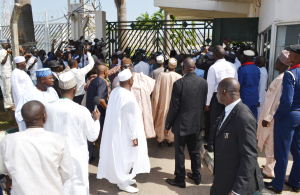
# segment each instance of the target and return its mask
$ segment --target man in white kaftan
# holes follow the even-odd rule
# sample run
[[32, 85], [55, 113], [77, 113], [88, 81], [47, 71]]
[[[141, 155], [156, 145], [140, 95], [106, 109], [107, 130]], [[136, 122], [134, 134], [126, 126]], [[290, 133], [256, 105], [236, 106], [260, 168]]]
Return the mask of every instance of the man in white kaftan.
[[31, 58], [27, 61], [27, 65], [26, 67], [28, 71], [29, 69], [30, 73], [30, 77], [33, 83], [36, 85], [37, 83], [36, 71], [43, 68], [43, 66], [41, 60], [38, 58], [37, 53], [38, 52], [37, 49], [33, 49], [31, 53]]
[[24, 105], [24, 110], [21, 111], [24, 113], [24, 119], [28, 125], [28, 129], [24, 131], [6, 135], [1, 142], [1, 151], [3, 164], [0, 164], [0, 170], [9, 175], [13, 182], [11, 194], [16, 195], [63, 195], [63, 183], [71, 177], [73, 173], [72, 161], [67, 144], [63, 136], [50, 132], [45, 131], [43, 125], [46, 120], [45, 108], [43, 104], [37, 101], [30, 101]]
[[44, 104], [46, 106], [47, 103], [53, 102], [59, 99], [57, 92], [50, 86], [53, 86], [53, 78], [51, 70], [48, 68], [43, 68], [45, 69], [41, 69], [36, 72], [36, 76], [38, 77], [37, 84], [37, 86], [32, 86], [26, 91], [23, 94], [20, 98], [17, 107], [16, 106], [15, 117], [18, 124], [19, 130], [20, 131], [26, 130], [26, 126], [22, 116], [21, 113], [22, 106], [26, 103], [33, 100], [37, 100]]
[[[155, 80], [149, 77], [142, 73], [132, 73], [134, 82], [132, 87], [131, 90], [135, 97], [142, 112], [144, 128], [146, 136], [147, 139], [152, 138], [156, 136], [154, 129], [152, 112], [151, 99], [150, 95], [152, 94], [155, 84]], [[128, 69], [132, 70], [133, 66], [132, 65], [132, 61], [128, 58], [122, 60], [121, 65], [121, 70]], [[114, 80], [112, 85], [112, 89], [116, 88], [116, 87], [120, 86], [119, 78], [117, 75]]]
[[10, 78], [12, 86], [12, 93], [14, 102], [16, 108], [22, 94], [32, 86], [34, 86], [34, 85], [28, 74], [24, 71], [26, 67], [26, 65], [25, 58], [22, 56], [18, 56], [14, 58], [16, 64], [16, 68], [12, 71], [11, 78]]
[[259, 89], [259, 100], [260, 106], [256, 109], [258, 110], [258, 114], [257, 121], [260, 117], [260, 115], [262, 111], [263, 106], [265, 101], [265, 97], [268, 89], [267, 87], [268, 75], [267, 69], [265, 67], [266, 59], [262, 56], [258, 57], [257, 58], [255, 64], [259, 67], [260, 71], [260, 76]]
[[[133, 94], [130, 90], [133, 82], [134, 82], [130, 70], [124, 70], [118, 75], [121, 82], [121, 86], [113, 90], [110, 96], [106, 113], [106, 117], [104, 125], [100, 150], [100, 158], [98, 167], [97, 178], [100, 179], [105, 178], [111, 183], [118, 184], [119, 189], [132, 193], [136, 192], [139, 190], [129, 185], [135, 183], [134, 177], [139, 173], [150, 173], [150, 164], [148, 154], [147, 144], [143, 126], [142, 114], [139, 106]], [[132, 169], [130, 174], [131, 167]]]
[[9, 48], [9, 41], [6, 39], [0, 39], [0, 42], [3, 48], [3, 49], [0, 50], [0, 77], [1, 83], [0, 81], [3, 97], [4, 109], [13, 109], [14, 107], [14, 105], [12, 97], [12, 92], [11, 88], [12, 88], [10, 79], [12, 71], [12, 68], [10, 51], [6, 50]]
[[70, 180], [66, 181], [64, 188], [64, 195], [89, 195], [89, 182], [88, 161], [89, 155], [87, 141], [94, 142], [98, 138], [100, 130], [100, 121], [99, 123], [100, 114], [98, 110], [99, 118], [95, 117], [96, 120], [93, 119], [88, 109], [76, 103], [71, 100], [76, 92], [77, 81], [72, 72], [68, 72], [60, 75], [59, 87], [61, 91], [62, 98], [46, 105], [47, 119], [45, 126], [46, 130], [60, 134], [66, 138], [67, 145], [68, 145], [73, 162], [75, 172]]

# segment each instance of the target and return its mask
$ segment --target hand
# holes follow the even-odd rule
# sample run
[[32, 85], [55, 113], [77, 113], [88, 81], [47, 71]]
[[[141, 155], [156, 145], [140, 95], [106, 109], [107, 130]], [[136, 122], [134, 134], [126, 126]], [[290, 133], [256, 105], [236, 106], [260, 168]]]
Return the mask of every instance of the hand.
[[94, 120], [97, 121], [95, 120], [100, 120], [101, 113], [100, 113], [98, 109], [97, 110], [92, 112], [92, 118], [94, 115]]
[[79, 40], [82, 40], [84, 36], [81, 36]]
[[206, 111], [210, 111], [210, 106], [206, 106], [206, 110], [205, 108]]
[[258, 106], [256, 107], [260, 107], [260, 102], [258, 102]]
[[22, 53], [24, 52], [22, 51], [24, 51], [22, 46], [19, 46], [19, 52]]
[[208, 48], [209, 50], [210, 46], [206, 46], [203, 51], [203, 53], [207, 54], [208, 52], [209, 54]]
[[7, 55], [11, 54], [11, 52], [13, 51], [9, 50], [7, 51]]
[[35, 58], [34, 63], [38, 62], [38, 59], [36, 59]]
[[56, 39], [55, 38], [52, 42], [52, 44], [55, 44], [56, 43]]
[[31, 54], [28, 53], [24, 55], [24, 58], [31, 58]]
[[262, 126], [265, 127], [269, 127], [270, 126], [270, 122], [269, 122], [265, 120], [262, 121]]
[[138, 146], [138, 139], [133, 139], [135, 140], [131, 140], [133, 141], [133, 145], [134, 147]]
[[235, 195], [232, 191], [227, 195]]
[[164, 133], [167, 138], [168, 134], [169, 130], [165, 130]]

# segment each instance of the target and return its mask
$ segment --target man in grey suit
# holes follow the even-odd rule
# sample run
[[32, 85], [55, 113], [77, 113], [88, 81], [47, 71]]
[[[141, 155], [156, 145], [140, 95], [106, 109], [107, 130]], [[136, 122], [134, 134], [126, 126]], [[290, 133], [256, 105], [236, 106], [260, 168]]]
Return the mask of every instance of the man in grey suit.
[[240, 84], [235, 78], [226, 78], [219, 83], [217, 91], [217, 96], [218, 102], [225, 105], [225, 110], [222, 115], [214, 132], [216, 132], [215, 139], [215, 161], [214, 165], [215, 171], [215, 176], [213, 184], [210, 194], [213, 195], [252, 195], [255, 191], [262, 190], [264, 187], [263, 179], [261, 173], [257, 160], [257, 156], [258, 156], [256, 148], [257, 144], [257, 126], [256, 119], [247, 106], [243, 104], [240, 98]]

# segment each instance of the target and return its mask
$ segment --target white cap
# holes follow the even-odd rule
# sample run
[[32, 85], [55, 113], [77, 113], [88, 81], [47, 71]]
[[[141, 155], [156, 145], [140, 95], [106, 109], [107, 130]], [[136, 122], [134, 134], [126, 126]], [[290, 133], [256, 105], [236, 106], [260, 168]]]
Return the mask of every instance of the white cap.
[[160, 55], [159, 57], [158, 55], [156, 59], [158, 64], [160, 64], [164, 63], [164, 57]]
[[14, 58], [15, 63], [20, 63], [25, 62], [25, 60], [24, 56], [18, 56]]
[[255, 55], [254, 51], [250, 50], [246, 50], [242, 53], [245, 53], [243, 54], [250, 57], [254, 57]]
[[132, 74], [130, 70], [128, 69], [126, 69], [124, 70], [118, 74], [119, 81], [121, 81], [121, 82], [129, 80], [132, 76]]
[[75, 77], [73, 73], [69, 71], [69, 72], [64, 73], [59, 76], [59, 88], [66, 90], [70, 89], [76, 86], [77, 84], [77, 82]]
[[122, 51], [118, 51], [117, 54], [118, 55], [123, 54], [123, 52]]

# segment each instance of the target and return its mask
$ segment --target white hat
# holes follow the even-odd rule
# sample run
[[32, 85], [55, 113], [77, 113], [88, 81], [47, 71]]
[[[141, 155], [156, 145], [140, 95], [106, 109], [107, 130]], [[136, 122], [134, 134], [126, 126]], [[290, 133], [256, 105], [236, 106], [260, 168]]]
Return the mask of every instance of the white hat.
[[132, 76], [132, 74], [130, 70], [128, 69], [126, 69], [124, 70], [118, 74], [119, 80], [120, 81], [122, 82], [125, 81], [129, 80]]
[[70, 89], [76, 86], [77, 84], [76, 78], [75, 77], [73, 73], [71, 72], [67, 72], [62, 74], [59, 76], [59, 88], [66, 90]]
[[160, 55], [161, 56], [157, 56], [156, 59], [158, 64], [160, 64], [164, 63], [164, 57]]
[[123, 52], [122, 51], [118, 51], [117, 54], [118, 55], [123, 54]]
[[255, 55], [254, 51], [250, 50], [246, 50], [242, 53], [245, 53], [243, 54], [250, 57], [254, 57]]
[[25, 62], [25, 60], [24, 56], [18, 56], [14, 58], [15, 63], [20, 63]]
[[168, 64], [169, 68], [173, 69], [177, 67], [177, 60], [174, 58], [170, 58]]

